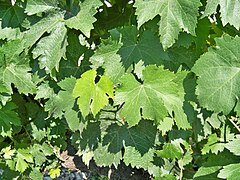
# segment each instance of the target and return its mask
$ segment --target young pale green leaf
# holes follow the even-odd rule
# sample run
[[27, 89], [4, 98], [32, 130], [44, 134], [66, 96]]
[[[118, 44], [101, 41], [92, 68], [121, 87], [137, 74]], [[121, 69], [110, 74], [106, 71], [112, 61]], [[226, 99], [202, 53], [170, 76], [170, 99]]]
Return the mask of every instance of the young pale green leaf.
[[73, 95], [76, 99], [78, 96], [78, 98], [77, 102], [79, 106], [83, 116], [86, 117], [90, 112], [95, 116], [104, 106], [108, 104], [108, 101], [109, 97], [113, 97], [113, 85], [110, 79], [106, 76], [101, 76], [99, 81], [95, 84], [95, 80], [97, 76], [97, 72], [94, 70], [91, 70], [87, 71], [83, 74], [82, 75], [80, 79], [78, 79], [73, 90]]
[[218, 178], [226, 179], [231, 180], [238, 180], [240, 177], [240, 173], [239, 175], [240, 169], [240, 163], [236, 164], [231, 164], [223, 167], [223, 168], [218, 175]]
[[210, 110], [217, 112], [222, 112], [227, 115], [232, 110], [235, 105], [237, 99], [239, 99], [240, 94], [238, 90], [238, 86], [240, 85], [240, 62], [239, 64], [240, 56], [240, 52], [238, 48], [240, 45], [240, 37], [236, 37], [224, 36], [225, 37], [216, 39], [217, 48], [209, 48], [209, 51], [200, 57], [200, 59], [196, 63], [192, 70], [198, 76], [196, 92], [198, 96], [199, 101], [202, 106]]
[[70, 28], [73, 28], [82, 31], [85, 36], [90, 37], [90, 32], [92, 28], [93, 30], [93, 24], [96, 20], [97, 19], [93, 16], [97, 13], [97, 8], [99, 8], [102, 4], [103, 3], [99, 0], [86, 0], [88, 1], [80, 2], [79, 7], [80, 5], [80, 10], [77, 15], [72, 17], [72, 18], [65, 20], [66, 25]]
[[52, 168], [49, 172], [50, 177], [53, 179], [59, 177], [57, 176], [61, 176], [60, 175], [61, 170], [60, 167], [55, 167], [57, 168]]
[[48, 73], [52, 71], [55, 68], [58, 72], [59, 67], [59, 63], [61, 59], [61, 58], [65, 58], [66, 49], [67, 43], [67, 30], [63, 22], [59, 22], [51, 32], [51, 34], [41, 39], [34, 50], [32, 51], [33, 55], [33, 58], [38, 58], [40, 66], [40, 68], [44, 68]]
[[28, 15], [33, 15], [39, 13], [44, 12], [55, 9], [57, 8], [58, 2], [57, 0], [28, 0], [26, 5], [25, 12], [27, 12]]
[[207, 3], [205, 11], [203, 16], [208, 16], [216, 13], [218, 6], [219, 5], [220, 5], [220, 9], [222, 21], [224, 26], [229, 23], [229, 24], [234, 26], [237, 30], [238, 29], [240, 28], [240, 18], [239, 14], [240, 2], [239, 0], [208, 0]]
[[16, 161], [17, 159], [16, 164], [16, 170], [20, 172], [24, 172], [29, 166], [28, 162], [29, 163], [33, 163], [33, 158], [29, 151], [30, 150], [24, 149], [19, 149], [17, 150]]
[[146, 119], [150, 119], [155, 120], [159, 123], [166, 117], [168, 112], [172, 117], [172, 112], [175, 111], [175, 121], [178, 127], [185, 129], [190, 127], [186, 116], [182, 108], [183, 106], [183, 101], [180, 94], [182, 94], [182, 88], [175, 82], [178, 76], [167, 70], [165, 70], [161, 67], [157, 67], [152, 65], [146, 67], [143, 71], [143, 77], [144, 81], [142, 84], [136, 80], [134, 76], [130, 74], [124, 75], [120, 80], [121, 84], [119, 88], [117, 89], [115, 99], [114, 99], [117, 104], [121, 104], [125, 102], [121, 111], [121, 115], [128, 123], [130, 127], [138, 124], [142, 117]]
[[178, 37], [179, 32], [183, 29], [185, 31], [195, 36], [195, 30], [197, 22], [198, 11], [198, 7], [201, 5], [200, 0], [189, 1], [187, 0], [164, 0], [160, 1], [150, 0], [147, 1], [143, 0], [137, 0], [134, 5], [136, 7], [136, 11], [138, 22], [138, 27], [142, 26], [146, 22], [154, 18], [155, 16], [160, 15], [161, 19], [160, 20], [159, 32], [161, 41], [165, 50], [173, 45], [173, 44]]

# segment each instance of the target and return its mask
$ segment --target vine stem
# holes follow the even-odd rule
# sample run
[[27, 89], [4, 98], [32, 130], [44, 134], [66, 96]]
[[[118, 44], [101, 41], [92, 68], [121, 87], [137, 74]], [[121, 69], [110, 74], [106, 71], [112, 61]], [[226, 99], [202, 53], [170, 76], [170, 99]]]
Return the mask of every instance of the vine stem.
[[240, 129], [237, 125], [233, 120], [234, 119], [235, 121], [236, 118], [232, 116], [231, 115], [231, 119], [230, 117], [229, 120], [239, 132], [240, 134]]
[[183, 158], [181, 158], [180, 163], [181, 163], [180, 168], [180, 172], [179, 179], [182, 180], [183, 178]]

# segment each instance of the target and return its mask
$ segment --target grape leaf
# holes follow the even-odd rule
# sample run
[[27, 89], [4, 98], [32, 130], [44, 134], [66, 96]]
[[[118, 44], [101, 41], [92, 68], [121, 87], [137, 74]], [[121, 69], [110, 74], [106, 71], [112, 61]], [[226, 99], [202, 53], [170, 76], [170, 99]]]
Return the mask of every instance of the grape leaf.
[[36, 90], [36, 86], [32, 81], [32, 75], [28, 72], [32, 69], [27, 66], [21, 65], [9, 64], [11, 65], [7, 66], [3, 72], [3, 81], [10, 86], [10, 83], [14, 83], [15, 85], [18, 89], [20, 93], [28, 94], [29, 93], [34, 93]]
[[231, 141], [226, 144], [225, 145], [225, 149], [226, 147], [229, 151], [238, 156], [240, 156], [240, 149], [239, 145], [240, 141], [240, 137], [238, 136], [234, 139], [232, 140], [234, 141]]
[[208, 137], [208, 141], [207, 144], [205, 144], [202, 150], [202, 154], [210, 153], [210, 151], [213, 153], [218, 154], [218, 152], [220, 152], [224, 150], [224, 145], [223, 143], [219, 143], [220, 139], [219, 136], [218, 138], [215, 132], [214, 134], [212, 134]]
[[236, 164], [231, 164], [223, 167], [223, 168], [218, 175], [219, 178], [227, 179], [232, 180], [238, 180], [240, 177], [239, 173], [240, 169], [240, 163]]
[[33, 46], [41, 37], [46, 32], [50, 33], [54, 29], [56, 29], [56, 26], [59, 26], [60, 22], [63, 21], [63, 15], [60, 13], [56, 13], [54, 14], [48, 15], [47, 17], [43, 18], [39, 21], [31, 26], [29, 30], [25, 31], [24, 34], [23, 42], [24, 46], [22, 47], [28, 48]]
[[73, 28], [82, 31], [85, 36], [90, 37], [90, 32], [92, 28], [93, 30], [93, 24], [96, 20], [97, 19], [93, 16], [97, 13], [97, 10], [96, 9], [100, 7], [102, 4], [103, 3], [99, 0], [86, 0], [88, 1], [80, 2], [80, 10], [76, 16], [72, 17], [69, 19], [65, 20], [66, 25], [70, 28]]
[[101, 141], [101, 136], [100, 123], [98, 122], [89, 122], [86, 127], [81, 134], [80, 142], [80, 146], [81, 150], [85, 150], [87, 147], [89, 150], [93, 150], [96, 149], [99, 141]]
[[159, 41], [157, 37], [150, 31], [145, 31], [141, 34], [140, 34], [138, 38], [138, 32], [136, 27], [134, 26], [128, 26], [121, 29], [119, 29], [119, 31], [122, 37], [122, 41], [123, 45], [122, 46], [117, 53], [121, 56], [123, 64], [127, 69], [132, 63], [136, 63], [141, 60], [143, 61], [145, 65], [151, 64], [155, 64], [160, 65], [164, 64], [164, 59], [168, 59], [167, 53], [164, 52], [162, 46]]
[[13, 110], [17, 108], [16, 107], [13, 103], [8, 103], [8, 104], [1, 108], [0, 111], [0, 123], [1, 129], [0, 133], [2, 136], [7, 133], [8, 135], [9, 133], [7, 132], [12, 130], [12, 126], [21, 126], [21, 120], [17, 113]]
[[125, 145], [125, 147], [131, 146], [135, 148], [141, 155], [143, 155], [149, 151], [149, 149], [153, 147], [155, 142], [156, 134], [156, 127], [152, 125], [152, 122], [144, 120], [142, 120], [138, 125], [128, 129], [126, 125], [122, 126], [120, 126], [116, 124], [112, 124], [108, 127], [106, 131], [107, 133], [103, 138], [103, 146], [108, 145], [108, 151], [112, 153], [122, 152], [121, 151], [124, 145]]
[[218, 5], [220, 5], [221, 20], [222, 20], [224, 27], [228, 22], [231, 26], [232, 25], [237, 29], [239, 29], [240, 27], [240, 19], [239, 12], [240, 4], [239, 0], [208, 0], [207, 3], [205, 11], [203, 15], [204, 17], [216, 13]]
[[[194, 176], [194, 179], [199, 180], [203, 180], [212, 178], [213, 179], [217, 179], [217, 175], [219, 170], [224, 166], [229, 165], [227, 164], [237, 163], [239, 162], [239, 158], [238, 158], [228, 151], [223, 151], [216, 155], [217, 154], [210, 154], [203, 164], [198, 170]], [[220, 157], [222, 158], [219, 158]]]
[[28, 0], [26, 5], [25, 12], [27, 12], [27, 15], [31, 15], [39, 13], [44, 12], [55, 9], [57, 8], [58, 2], [57, 0]]
[[202, 106], [210, 110], [217, 112], [224, 112], [222, 113], [227, 114], [232, 110], [235, 105], [236, 101], [239, 97], [238, 86], [240, 83], [239, 79], [240, 75], [240, 71], [239, 64], [240, 53], [237, 48], [240, 43], [240, 37], [233, 38], [229, 36], [223, 36], [225, 37], [216, 39], [217, 48], [209, 48], [208, 52], [201, 56], [194, 66], [192, 70], [199, 76], [197, 83], [196, 93], [198, 96], [199, 101]]
[[3, 28], [6, 27], [10, 27], [15, 28], [20, 27], [21, 23], [22, 23], [26, 16], [26, 14], [24, 14], [24, 9], [22, 7], [16, 6], [18, 5], [13, 6], [9, 3], [2, 3], [1, 1], [0, 6], [0, 18], [2, 22], [1, 24]]
[[163, 135], [167, 134], [165, 133], [171, 130], [173, 125], [174, 125], [174, 122], [172, 118], [166, 117], [165, 117], [162, 122], [160, 122], [159, 126], [158, 124], [158, 129], [162, 131], [162, 135]]
[[90, 62], [89, 64], [88, 58], [91, 54], [92, 56], [92, 51], [90, 50], [86, 47], [81, 44], [79, 39], [78, 35], [71, 31], [69, 32], [68, 33], [68, 45], [66, 51], [66, 55], [67, 59], [66, 61], [62, 59], [60, 62], [58, 76], [62, 79], [73, 76], [77, 78], [79, 78], [82, 73], [90, 69], [89, 66]]
[[75, 99], [76, 98], [72, 97], [72, 93], [76, 80], [73, 78], [66, 78], [58, 83], [58, 84], [62, 89], [57, 95], [55, 94], [46, 102], [45, 109], [47, 111], [56, 118], [61, 118], [64, 114], [70, 129], [73, 131], [79, 130], [78, 129], [80, 125], [78, 116], [78, 112], [72, 109], [74, 107]]
[[100, 45], [99, 47], [94, 54], [90, 59], [90, 61], [93, 65], [92, 64], [92, 68], [96, 69], [101, 66], [105, 69], [105, 75], [109, 77], [112, 81], [113, 83], [117, 83], [119, 78], [124, 74], [125, 70], [125, 69], [122, 65], [121, 61], [121, 57], [117, 54], [117, 52], [121, 46], [122, 45], [114, 41], [110, 41], [109, 43]]
[[185, 129], [190, 127], [186, 116], [182, 108], [183, 107], [183, 103], [179, 95], [182, 88], [178, 86], [176, 82], [177, 76], [171, 72], [167, 70], [165, 70], [161, 67], [157, 67], [153, 65], [148, 65], [143, 71], [143, 77], [144, 81], [142, 84], [136, 80], [134, 76], [130, 74], [124, 75], [120, 80], [121, 84], [119, 88], [117, 89], [115, 99], [114, 99], [116, 104], [121, 104], [125, 102], [121, 111], [121, 115], [128, 123], [130, 127], [136, 125], [140, 121], [141, 117], [148, 119], [156, 120], [159, 123], [166, 117], [168, 112], [172, 117], [172, 111], [176, 112], [175, 113], [175, 121], [178, 127]]
[[183, 154], [183, 151], [179, 143], [177, 143], [173, 141], [170, 143], [168, 143], [164, 144], [163, 149], [158, 151], [157, 154], [158, 155], [164, 158], [166, 158], [174, 160], [175, 158], [178, 159], [182, 158]]
[[5, 27], [5, 28], [2, 27], [2, 23], [0, 20], [0, 39], [4, 39], [2, 40], [6, 39], [9, 40], [13, 40], [18, 38], [19, 35], [20, 37], [20, 29], [18, 28]]
[[17, 150], [16, 161], [17, 159], [16, 164], [16, 170], [20, 172], [24, 172], [29, 166], [28, 162], [29, 163], [33, 163], [33, 158], [28, 149], [19, 149]]
[[98, 147], [94, 152], [94, 159], [97, 165], [100, 166], [111, 166], [113, 164], [117, 169], [117, 167], [120, 163], [121, 158], [122, 160], [122, 153], [120, 152], [116, 153], [112, 153], [108, 152], [107, 147], [108, 146], [104, 146], [98, 145]]
[[161, 16], [159, 28], [160, 39], [164, 49], [165, 50], [173, 45], [173, 44], [178, 37], [179, 32], [183, 29], [185, 31], [195, 36], [195, 30], [197, 22], [198, 8], [201, 4], [199, 0], [194, 1], [182, 0], [164, 0], [160, 1], [150, 0], [147, 1], [143, 0], [137, 0], [134, 5], [136, 8], [136, 13], [138, 21], [138, 28], [148, 21], [152, 19], [159, 14]]
[[83, 116], [86, 117], [90, 112], [95, 116], [104, 106], [108, 104], [108, 101], [109, 97], [113, 97], [113, 87], [112, 83], [108, 77], [103, 75], [97, 83], [95, 83], [95, 81], [97, 73], [95, 70], [90, 70], [88, 71], [87, 71], [83, 74], [82, 75], [80, 79], [78, 79], [73, 90], [73, 95], [76, 99], [78, 96], [78, 98], [77, 102], [79, 106]]
[[35, 137], [33, 138], [40, 142], [45, 136], [46, 134], [45, 128], [44, 130], [39, 129], [34, 123], [31, 123], [32, 132], [32, 136]]
[[40, 169], [36, 168], [33, 168], [29, 175], [30, 178], [33, 179], [43, 179], [44, 178], [42, 173], [41, 173]]
[[47, 72], [50, 72], [55, 68], [58, 72], [59, 68], [59, 63], [62, 57], [65, 58], [66, 49], [67, 43], [67, 30], [63, 22], [59, 22], [51, 32], [49, 36], [41, 38], [36, 47], [32, 52], [33, 53], [33, 57], [34, 59], [38, 58], [40, 64], [40, 68], [44, 68]]
[[155, 150], [151, 149], [146, 153], [142, 156], [134, 147], [127, 146], [129, 147], [125, 147], [125, 151], [124, 155], [123, 160], [126, 165], [131, 165], [131, 167], [142, 168], [146, 170], [152, 166], [154, 165], [152, 164], [154, 151]]
[[43, 152], [42, 150], [42, 146], [39, 144], [35, 144], [31, 147], [30, 152], [31, 154], [34, 158], [34, 162], [35, 162], [37, 166], [41, 167], [43, 163], [47, 160], [46, 156]]

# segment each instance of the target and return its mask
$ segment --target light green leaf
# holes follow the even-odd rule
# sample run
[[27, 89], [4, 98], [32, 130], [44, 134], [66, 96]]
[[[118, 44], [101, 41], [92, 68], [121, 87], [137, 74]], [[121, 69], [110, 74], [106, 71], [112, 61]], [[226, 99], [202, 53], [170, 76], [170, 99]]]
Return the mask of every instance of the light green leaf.
[[33, 83], [31, 73], [28, 72], [32, 70], [28, 66], [22, 65], [23, 66], [19, 65], [11, 64], [10, 65], [6, 67], [3, 73], [3, 81], [9, 85], [10, 87], [10, 83], [13, 83], [17, 87], [19, 92], [25, 94], [32, 93], [36, 92], [36, 85]]
[[15, 149], [11, 149], [11, 146], [8, 146], [8, 147], [1, 149], [1, 154], [3, 154], [3, 158], [7, 159], [11, 159], [12, 157], [12, 155], [13, 157], [16, 151]]
[[35, 144], [31, 147], [30, 152], [34, 158], [34, 161], [37, 166], [41, 167], [43, 164], [47, 159], [45, 154], [43, 153], [42, 149], [42, 145], [39, 144]]
[[56, 118], [60, 118], [64, 115], [68, 124], [70, 129], [73, 131], [79, 130], [78, 129], [80, 125], [78, 116], [78, 112], [72, 109], [74, 107], [75, 99], [72, 95], [72, 92], [76, 82], [76, 79], [74, 78], [65, 78], [65, 79], [59, 82], [58, 85], [60, 86], [62, 90], [56, 95], [57, 94], [53, 94], [47, 102], [46, 101], [45, 110], [47, 111]]
[[175, 158], [178, 159], [182, 158], [183, 154], [183, 151], [179, 143], [177, 143], [173, 141], [173, 142], [165, 144], [163, 147], [163, 149], [158, 151], [157, 154], [161, 157], [174, 160]]
[[105, 75], [109, 77], [112, 81], [113, 83], [117, 83], [120, 77], [124, 74], [125, 70], [126, 69], [122, 66], [121, 59], [120, 55], [117, 54], [117, 52], [121, 46], [122, 45], [118, 43], [113, 41], [110, 41], [109, 43], [105, 45], [105, 44], [100, 45], [99, 47], [91, 58], [90, 57], [90, 61], [92, 64], [92, 68], [96, 69], [101, 66], [105, 69]]
[[143, 71], [143, 77], [144, 81], [142, 84], [136, 80], [134, 76], [130, 74], [124, 75], [120, 80], [121, 84], [119, 88], [117, 89], [115, 99], [115, 103], [121, 104], [125, 102], [121, 111], [121, 115], [128, 123], [130, 127], [136, 125], [140, 121], [141, 117], [148, 119], [155, 120], [159, 123], [166, 117], [168, 112], [172, 117], [172, 112], [175, 111], [175, 121], [179, 128], [185, 129], [190, 127], [186, 116], [182, 108], [183, 107], [182, 92], [182, 88], [175, 81], [177, 80], [177, 76], [171, 72], [167, 70], [165, 70], [161, 67], [157, 67], [152, 65], [146, 67]]
[[33, 46], [43, 35], [46, 32], [50, 33], [52, 31], [58, 27], [59, 27], [59, 24], [63, 24], [60, 22], [63, 21], [63, 15], [60, 13], [56, 13], [50, 15], [45, 18], [42, 19], [35, 24], [31, 26], [29, 30], [25, 31], [24, 34], [23, 43], [25, 48], [29, 48]]
[[77, 101], [83, 116], [86, 117], [90, 112], [95, 116], [104, 106], [108, 104], [108, 101], [109, 97], [113, 97], [113, 87], [112, 83], [108, 77], [106, 76], [101, 76], [100, 80], [96, 83], [95, 82], [96, 77], [97, 73], [95, 70], [90, 70], [82, 74], [81, 78], [77, 80], [75, 87], [73, 90], [73, 95], [75, 98], [79, 97]]
[[205, 11], [203, 16], [208, 16], [212, 14], [215, 14], [219, 4], [220, 6], [220, 15], [224, 26], [229, 23], [229, 24], [234, 26], [237, 30], [238, 29], [240, 28], [240, 18], [239, 14], [240, 2], [239, 0], [208, 0], [207, 3]]
[[143, 80], [143, 74], [142, 73], [145, 68], [144, 63], [141, 59], [139, 62], [135, 64], [134, 68], [134, 72], [139, 79]]
[[33, 163], [33, 158], [31, 154], [30, 155], [29, 150], [25, 149], [18, 149], [17, 151], [16, 160], [17, 158], [16, 166], [16, 170], [20, 172], [24, 172], [29, 166], [28, 162], [29, 163]]
[[224, 143], [219, 142], [220, 140], [219, 136], [218, 138], [215, 132], [214, 134], [212, 134], [208, 136], [208, 140], [207, 144], [205, 144], [202, 150], [202, 154], [206, 154], [211, 152], [210, 151], [213, 153], [217, 154], [222, 151], [224, 150]]
[[57, 0], [28, 0], [26, 5], [25, 12], [27, 12], [28, 15], [31, 15], [39, 13], [44, 12], [55, 9], [57, 8], [58, 2]]
[[20, 29], [18, 28], [13, 28], [7, 27], [3, 28], [2, 26], [2, 22], [0, 20], [0, 39], [1, 39], [5, 40], [3, 39], [12, 40], [17, 39], [20, 35], [19, 36], [20, 32]]
[[60, 176], [61, 169], [59, 168], [61, 167], [58, 167], [51, 169], [49, 172], [50, 177], [53, 179], [59, 176]]
[[166, 117], [163, 119], [163, 122], [162, 120], [158, 126], [158, 129], [162, 131], [162, 135], [163, 135], [167, 134], [165, 133], [171, 130], [173, 125], [174, 125], [174, 122], [172, 118]]
[[46, 135], [46, 131], [44, 128], [43, 130], [39, 128], [33, 123], [31, 123], [32, 133], [32, 137], [33, 135], [34, 139], [40, 142], [45, 136]]
[[238, 156], [240, 156], [240, 145], [239, 147], [240, 141], [240, 136], [238, 136], [234, 139], [232, 140], [234, 141], [231, 141], [226, 144], [225, 145], [225, 149], [226, 147], [229, 151]]
[[41, 39], [34, 50], [32, 51], [34, 59], [38, 58], [40, 66], [40, 68], [44, 68], [47, 72], [51, 72], [54, 68], [58, 71], [59, 67], [59, 63], [61, 59], [61, 58], [65, 58], [66, 49], [67, 43], [67, 30], [63, 22], [59, 22], [52, 31], [50, 35], [42, 38]]
[[43, 179], [44, 178], [42, 173], [41, 173], [40, 169], [36, 168], [33, 168], [29, 175], [30, 178], [33, 179]]
[[80, 2], [80, 10], [77, 15], [69, 19], [65, 20], [66, 25], [70, 28], [73, 28], [82, 31], [85, 36], [90, 37], [90, 32], [92, 28], [93, 30], [93, 24], [96, 20], [97, 19], [93, 16], [97, 13], [97, 8], [99, 8], [102, 4], [103, 3], [99, 0], [86, 0], [88, 1]]
[[178, 37], [178, 35], [181, 30], [182, 29], [188, 33], [195, 35], [195, 30], [197, 22], [198, 8], [201, 4], [199, 0], [190, 1], [186, 0], [158, 0], [160, 1], [152, 0], [147, 1], [143, 0], [137, 0], [134, 5], [136, 8], [136, 13], [138, 21], [138, 27], [142, 26], [146, 22], [154, 18], [155, 16], [160, 15], [161, 19], [160, 20], [159, 29], [160, 39], [163, 45], [163, 48], [166, 49], [172, 46], [175, 41]]
[[117, 169], [117, 167], [120, 163], [120, 162], [122, 159], [122, 153], [120, 152], [116, 153], [112, 153], [108, 152], [107, 147], [108, 146], [104, 146], [98, 145], [98, 147], [94, 152], [94, 159], [97, 165], [100, 166], [109, 166], [114, 165]]
[[197, 84], [196, 93], [198, 96], [199, 101], [202, 106], [210, 110], [217, 112], [222, 112], [227, 115], [232, 110], [235, 105], [236, 101], [240, 96], [238, 87], [240, 84], [240, 65], [239, 61], [240, 57], [240, 53], [237, 47], [240, 45], [240, 37], [236, 37], [224, 36], [225, 37], [216, 39], [217, 48], [209, 48], [209, 51], [200, 57], [200, 58], [196, 63], [192, 70], [195, 72], [198, 77]]
[[134, 147], [127, 146], [129, 147], [125, 147], [125, 150], [123, 160], [126, 165], [131, 165], [131, 167], [142, 168], [145, 170], [147, 170], [153, 166], [154, 166], [152, 162], [153, 160], [154, 151], [155, 150], [151, 149], [146, 153], [142, 156]]
[[223, 167], [223, 168], [218, 175], [219, 179], [220, 178], [231, 180], [238, 180], [240, 177], [240, 173], [239, 175], [240, 169], [240, 163], [236, 164], [231, 164]]

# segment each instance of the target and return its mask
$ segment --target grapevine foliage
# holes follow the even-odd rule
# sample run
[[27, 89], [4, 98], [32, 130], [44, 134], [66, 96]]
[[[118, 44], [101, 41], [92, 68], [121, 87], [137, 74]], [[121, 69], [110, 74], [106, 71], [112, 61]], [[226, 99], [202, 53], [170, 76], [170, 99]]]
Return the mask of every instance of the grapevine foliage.
[[240, 94], [239, 90], [240, 82], [240, 25], [240, 0], [134, 0], [65, 0], [0, 0], [0, 169], [4, 169], [1, 179], [25, 178], [42, 179], [44, 172], [48, 171], [53, 178], [59, 175], [63, 160], [60, 155], [72, 145], [87, 166], [92, 159], [99, 166], [117, 166], [122, 162], [132, 167], [141, 168], [147, 171], [153, 179], [239, 179], [240, 161], [240, 120]]

